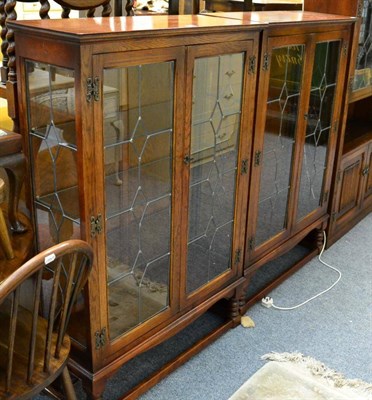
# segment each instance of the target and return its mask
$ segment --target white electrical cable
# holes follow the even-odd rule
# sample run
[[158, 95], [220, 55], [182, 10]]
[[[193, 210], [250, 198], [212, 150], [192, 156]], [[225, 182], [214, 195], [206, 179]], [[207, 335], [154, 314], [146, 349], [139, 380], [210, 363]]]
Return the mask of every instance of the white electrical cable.
[[286, 311], [293, 310], [302, 306], [318, 297], [331, 290], [340, 280], [342, 276], [342, 273], [336, 268], [328, 264], [324, 261], [321, 258], [322, 255], [325, 249], [326, 243], [326, 234], [324, 230], [323, 233], [324, 241], [322, 249], [318, 257], [319, 261], [324, 265], [329, 268], [335, 271], [339, 274], [338, 279], [328, 288], [317, 294], [305, 301], [295, 306], [291, 307], [281, 307], [277, 306], [272, 302], [270, 302], [272, 307], [276, 309]]

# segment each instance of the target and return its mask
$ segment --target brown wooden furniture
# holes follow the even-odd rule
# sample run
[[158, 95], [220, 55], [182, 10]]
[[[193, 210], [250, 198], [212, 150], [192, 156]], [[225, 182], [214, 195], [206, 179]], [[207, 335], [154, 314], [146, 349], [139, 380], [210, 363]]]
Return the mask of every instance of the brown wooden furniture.
[[[3, 250], [7, 259], [13, 259], [14, 257], [14, 253], [12, 248], [7, 225], [5, 221], [3, 213], [1, 207], [0, 209], [0, 246]], [[5, 195], [6, 191], [5, 187], [5, 183], [1, 178], [0, 181], [0, 208], [5, 199]]]
[[[252, 274], [267, 261], [285, 252], [306, 237], [318, 247], [319, 235], [312, 236], [314, 230], [322, 231], [327, 221], [327, 205], [337, 134], [335, 127], [339, 115], [351, 29], [354, 22], [352, 18], [300, 12], [229, 13], [228, 18], [207, 15], [169, 16], [91, 20], [82, 25], [76, 20], [13, 22], [9, 26], [16, 31], [17, 56], [20, 76], [19, 97], [23, 117], [21, 127], [29, 142], [27, 156], [32, 166], [33, 212], [37, 233], [38, 250], [70, 237], [82, 237], [94, 247], [96, 262], [87, 292], [88, 305], [72, 317], [69, 333], [73, 341], [71, 368], [80, 377], [91, 398], [100, 399], [107, 379], [126, 362], [170, 338], [208, 310], [227, 301], [224, 324], [128, 394], [127, 398], [134, 398], [240, 320], [239, 312], [245, 305], [244, 292]], [[320, 110], [324, 110], [322, 131], [315, 129]], [[319, 166], [307, 162], [309, 154], [316, 154]], [[30, 48], [34, 40], [43, 44], [39, 50]], [[307, 172], [314, 178], [311, 189], [307, 185]], [[280, 219], [273, 224], [267, 223], [274, 214]], [[270, 195], [275, 207], [264, 205]], [[262, 208], [270, 215], [262, 218]]]
[[256, 11], [263, 11], [298, 10], [302, 10], [302, 2], [298, 0], [294, 1], [289, 0], [287, 1], [278, 0], [280, 1], [260, 0], [237, 0], [205, 0], [205, 10], [209, 12], [215, 12]]
[[231, 11], [252, 11], [253, 9], [252, 0], [239, 1], [231, 0], [206, 0], [205, 3], [205, 10], [209, 12], [219, 12], [224, 11], [222, 12]]
[[[222, 17], [251, 21], [270, 22], [263, 40], [257, 109], [262, 111], [257, 114], [252, 155], [253, 159], [247, 228], [247, 240], [245, 248], [245, 273], [248, 287], [258, 270], [301, 243], [309, 248], [308, 254], [284, 273], [266, 277], [267, 285], [253, 295], [244, 293], [240, 302], [243, 313], [256, 301], [263, 297], [292, 272], [311, 258], [320, 250], [323, 240], [322, 231], [326, 228], [328, 220], [328, 204], [332, 186], [333, 167], [338, 137], [337, 132], [343, 100], [343, 91], [347, 81], [346, 74], [350, 37], [350, 31], [346, 28], [323, 27], [317, 26], [315, 30], [297, 32], [293, 35], [288, 21], [295, 21], [301, 13], [293, 11], [263, 12], [250, 13], [220, 13]], [[307, 14], [316, 20], [320, 14]]]
[[253, 10], [256, 11], [268, 11], [289, 10], [302, 10], [302, 5], [303, 1], [297, 0], [253, 0]]
[[[67, 366], [67, 362], [70, 349], [70, 339], [65, 333], [71, 315], [74, 311], [74, 304], [78, 300], [82, 288], [86, 282], [92, 265], [93, 255], [91, 247], [83, 241], [76, 240], [61, 243], [39, 254], [31, 259], [6, 279], [0, 282], [0, 398], [5, 399], [25, 399], [33, 397], [61, 376], [66, 393], [67, 399], [72, 400], [76, 397]], [[40, 316], [41, 309], [45, 317]]]
[[5, 253], [0, 250], [0, 281], [4, 279], [12, 273], [27, 260], [31, 256], [34, 245], [33, 232], [29, 218], [19, 212], [19, 200], [25, 176], [25, 166], [26, 162], [25, 157], [22, 151], [22, 136], [11, 131], [0, 129], [0, 167], [5, 169], [7, 176], [7, 195], [8, 199], [7, 204], [2, 200], [1, 213], [4, 217], [4, 224], [6, 220], [6, 227], [3, 227], [2, 232], [10, 230], [10, 245], [12, 252], [6, 251]]
[[[2, 65], [0, 69], [0, 97], [7, 100], [8, 112], [9, 116], [13, 121], [13, 132], [19, 132], [19, 115], [17, 95], [17, 83], [16, 60], [14, 40], [14, 35], [12, 30], [8, 28], [7, 23], [16, 19], [17, 15], [15, 9], [17, 3], [26, 2], [40, 3], [40, 9], [39, 14], [41, 19], [48, 19], [50, 6], [48, 0], [13, 0], [9, 1], [5, 0], [0, 0], [1, 51], [3, 56]], [[111, 12], [110, 0], [54, 0], [62, 6], [61, 15], [62, 18], [68, 18], [71, 10], [87, 10], [87, 17], [94, 17], [96, 8], [102, 6], [102, 16], [109, 16]]]
[[9, 184], [8, 216], [11, 230], [16, 233], [25, 233], [26, 228], [19, 219], [18, 214], [18, 207], [20, 194], [24, 180], [25, 172], [25, 158], [22, 149], [22, 137], [21, 135], [8, 130], [0, 129], [0, 167], [5, 169], [8, 178]]
[[[114, 0], [113, 4], [114, 6], [114, 15], [117, 16], [122, 16], [124, 15], [129, 16], [133, 16], [134, 14], [133, 9], [134, 1], [132, 0]], [[125, 14], [124, 12], [125, 9]]]
[[343, 114], [344, 118], [340, 120], [340, 140], [336, 159], [333, 188], [330, 211], [331, 217], [328, 230], [329, 245], [337, 240], [366, 215], [372, 211], [372, 117], [371, 113], [372, 107], [372, 50], [371, 46], [372, 24], [372, 0], [354, 0], [346, 2], [330, 1], [324, 2], [316, 0], [306, 0], [304, 9], [348, 15], [359, 17], [355, 31], [348, 74], [349, 78], [349, 84], [345, 89], [347, 93], [346, 101], [343, 107]]

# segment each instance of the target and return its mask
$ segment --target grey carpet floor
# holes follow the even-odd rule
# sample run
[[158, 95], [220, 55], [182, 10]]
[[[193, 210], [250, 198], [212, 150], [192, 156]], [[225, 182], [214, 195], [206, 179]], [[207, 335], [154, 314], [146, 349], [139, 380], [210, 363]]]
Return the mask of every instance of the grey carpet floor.
[[[252, 375], [265, 363], [260, 360], [261, 355], [271, 351], [284, 352], [298, 351], [306, 355], [314, 357], [350, 378], [358, 378], [371, 382], [372, 376], [372, 213], [323, 254], [323, 260], [338, 268], [343, 274], [341, 281], [329, 292], [298, 309], [291, 311], [280, 311], [264, 308], [258, 303], [246, 313], [254, 320], [256, 328], [246, 329], [240, 326], [230, 331], [173, 373], [141, 397], [141, 400], [226, 400]], [[286, 307], [298, 304], [330, 286], [337, 278], [337, 273], [324, 266], [314, 259], [271, 293], [275, 304]]]

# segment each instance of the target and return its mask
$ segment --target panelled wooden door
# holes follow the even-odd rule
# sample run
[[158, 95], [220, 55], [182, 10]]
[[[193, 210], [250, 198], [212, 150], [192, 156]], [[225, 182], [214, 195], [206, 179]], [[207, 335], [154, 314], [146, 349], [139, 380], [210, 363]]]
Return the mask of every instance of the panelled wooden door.
[[[247, 206], [250, 146], [252, 133], [256, 78], [257, 41], [250, 40], [223, 44], [194, 46], [187, 49], [187, 71], [186, 98], [191, 100], [186, 106], [185, 146], [184, 151], [184, 204], [182, 240], [181, 305], [193, 304], [200, 299], [218, 289], [242, 272], [245, 225]], [[244, 118], [241, 116], [244, 108]]]
[[342, 224], [345, 218], [347, 221], [349, 213], [357, 212], [360, 206], [363, 194], [363, 188], [362, 173], [366, 158], [365, 148], [360, 148], [355, 150], [352, 154], [349, 154], [342, 159], [340, 166], [340, 171], [337, 178], [338, 183], [336, 211], [337, 224]]
[[366, 180], [366, 184], [364, 193], [363, 197], [365, 202], [372, 202], [372, 143], [370, 143], [368, 147], [367, 155], [366, 160], [366, 164], [362, 170], [362, 174]]
[[252, 180], [248, 223], [247, 256], [251, 262], [308, 225], [326, 212], [337, 133], [341, 94], [346, 65], [348, 31], [335, 32], [282, 37], [269, 37], [261, 59], [262, 66], [258, 102], [260, 112], [257, 116], [252, 171]]
[[94, 56], [93, 79], [99, 82], [100, 98], [94, 105], [94, 113], [96, 132], [96, 214], [101, 215], [104, 234], [96, 236], [98, 253], [97, 262], [100, 267], [99, 284], [102, 295], [101, 319], [107, 332], [107, 342], [103, 352], [108, 356], [169, 318], [179, 310], [179, 283], [181, 208], [182, 131], [180, 124], [183, 118], [184, 47], [169, 49], [157, 49], [144, 51], [117, 53], [111, 57], [107, 55]]

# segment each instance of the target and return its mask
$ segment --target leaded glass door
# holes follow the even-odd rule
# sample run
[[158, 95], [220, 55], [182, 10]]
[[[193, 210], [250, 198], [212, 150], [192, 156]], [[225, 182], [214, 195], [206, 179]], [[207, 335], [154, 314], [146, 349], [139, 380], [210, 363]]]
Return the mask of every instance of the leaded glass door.
[[343, 85], [342, 78], [345, 72], [347, 48], [347, 32], [340, 32], [333, 34], [316, 35], [315, 40], [315, 47], [312, 53], [312, 67], [309, 92], [309, 99], [307, 103], [307, 110], [305, 116], [306, 124], [300, 160], [299, 180], [296, 216], [296, 229], [300, 229], [326, 211], [328, 201], [337, 134], [341, 93]]
[[[187, 82], [188, 98], [192, 99], [187, 127], [184, 161], [187, 173], [187, 185], [184, 200], [188, 200], [184, 223], [187, 228], [185, 245], [185, 279], [182, 283], [184, 297], [189, 301], [222, 285], [237, 274], [242, 267], [242, 251], [244, 243], [246, 204], [243, 199], [247, 197], [249, 140], [252, 133], [252, 121], [249, 120], [254, 102], [254, 94], [255, 70], [251, 67], [254, 63], [253, 42], [249, 41], [215, 46], [196, 46], [188, 51], [188, 78], [192, 78]], [[242, 119], [242, 109], [245, 108], [247, 119]], [[246, 86], [243, 85], [246, 76]]]
[[352, 96], [354, 100], [370, 95], [372, 90], [372, 0], [360, 0], [361, 20], [359, 35], [358, 46], [355, 70], [354, 74], [353, 89], [354, 92]]
[[262, 58], [261, 84], [259, 90], [258, 103], [257, 108], [261, 111], [257, 118], [255, 139], [252, 164], [252, 176], [250, 206], [250, 214], [248, 218], [248, 227], [247, 250], [251, 259], [267, 250], [276, 243], [288, 237], [290, 225], [290, 211], [293, 206], [293, 189], [295, 185], [296, 166], [295, 161], [298, 156], [298, 145], [304, 121], [300, 116], [306, 100], [304, 94], [304, 85], [305, 67], [308, 56], [307, 52], [308, 40], [307, 36], [294, 36], [287, 38], [269, 38], [266, 50]]
[[174, 182], [180, 181], [179, 170], [174, 155], [183, 141], [174, 139], [179, 132], [177, 125], [182, 119], [182, 108], [177, 106], [174, 92], [182, 93], [179, 87], [181, 80], [183, 51], [176, 48], [171, 50], [153, 51], [120, 54], [112, 58], [105, 56], [95, 58], [95, 75], [101, 83], [102, 101], [95, 104], [95, 125], [101, 127], [102, 134], [97, 139], [103, 152], [96, 154], [104, 165], [96, 170], [103, 187], [102, 193], [96, 193], [102, 203], [96, 212], [102, 215], [104, 235], [96, 239], [101, 241], [100, 264], [105, 266], [103, 273], [107, 282], [101, 282], [105, 292], [107, 305], [106, 326], [109, 339], [113, 346], [122, 346], [122, 340], [129, 341], [167, 318], [178, 310], [176, 289], [174, 285], [176, 274], [172, 267], [177, 264], [177, 239], [173, 227], [179, 225], [179, 191], [175, 190]]
[[26, 77], [26, 88], [28, 96], [28, 109], [30, 158], [32, 171], [33, 199], [33, 207], [35, 211], [35, 218], [38, 252], [63, 241], [81, 237], [80, 194], [78, 183], [78, 154], [81, 150], [78, 146], [76, 123], [75, 90], [75, 70], [59, 67], [45, 63], [25, 61]]
[[247, 254], [251, 262], [326, 213], [336, 142], [342, 85], [342, 80], [345, 75], [348, 35], [346, 31], [296, 36], [285, 38], [268, 38], [267, 48], [262, 57], [261, 85], [259, 91], [258, 109], [262, 111], [257, 119], [253, 158], [250, 209], [248, 220]]

